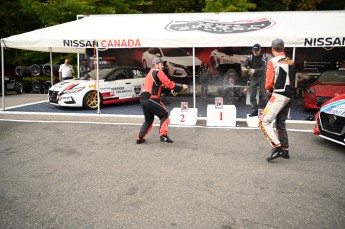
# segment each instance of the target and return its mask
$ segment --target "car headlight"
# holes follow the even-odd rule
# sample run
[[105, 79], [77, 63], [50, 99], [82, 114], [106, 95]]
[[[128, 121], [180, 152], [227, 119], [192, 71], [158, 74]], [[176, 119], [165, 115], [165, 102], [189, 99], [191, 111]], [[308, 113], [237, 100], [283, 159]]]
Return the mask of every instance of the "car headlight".
[[307, 92], [307, 94], [315, 94], [315, 90], [313, 89], [308, 89]]
[[62, 95], [63, 94], [67, 94], [76, 93], [81, 91], [86, 87], [79, 87], [77, 88], [73, 88], [69, 90], [63, 91]]
[[184, 68], [184, 66], [182, 65], [177, 64], [172, 62], [168, 62], [171, 63], [169, 64], [177, 68]]

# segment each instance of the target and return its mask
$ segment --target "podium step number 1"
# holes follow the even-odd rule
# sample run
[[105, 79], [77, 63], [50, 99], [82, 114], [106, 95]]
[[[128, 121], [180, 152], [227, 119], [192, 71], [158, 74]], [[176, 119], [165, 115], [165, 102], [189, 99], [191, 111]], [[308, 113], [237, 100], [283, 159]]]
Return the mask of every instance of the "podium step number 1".
[[223, 101], [221, 97], [217, 97], [215, 103], [216, 104], [209, 104], [207, 107], [207, 121], [206, 125], [209, 126], [236, 126], [236, 109], [235, 105], [223, 105], [222, 101]]

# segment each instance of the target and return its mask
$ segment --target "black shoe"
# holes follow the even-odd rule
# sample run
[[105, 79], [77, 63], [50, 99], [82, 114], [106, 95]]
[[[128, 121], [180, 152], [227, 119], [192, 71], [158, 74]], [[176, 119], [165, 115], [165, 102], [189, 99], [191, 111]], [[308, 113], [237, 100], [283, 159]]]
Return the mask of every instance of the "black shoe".
[[253, 111], [249, 116], [249, 117], [258, 116], [258, 110], [253, 110]]
[[284, 155], [283, 153], [282, 158], [287, 159], [291, 158], [290, 157], [289, 154], [289, 150], [284, 150]]
[[138, 144], [144, 143], [145, 141], [145, 139], [137, 139], [136, 142]]
[[271, 150], [271, 156], [266, 159], [267, 161], [271, 161], [278, 158], [279, 157], [283, 157], [283, 156], [285, 153], [281, 146], [274, 148]]
[[174, 141], [170, 139], [167, 135], [164, 135], [160, 136], [160, 141], [169, 143], [173, 143]]

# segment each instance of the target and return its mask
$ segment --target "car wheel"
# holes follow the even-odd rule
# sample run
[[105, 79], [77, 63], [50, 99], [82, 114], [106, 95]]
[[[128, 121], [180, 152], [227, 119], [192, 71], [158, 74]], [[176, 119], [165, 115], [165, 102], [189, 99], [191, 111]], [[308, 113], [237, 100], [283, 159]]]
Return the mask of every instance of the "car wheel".
[[[95, 91], [89, 91], [84, 97], [83, 101], [83, 105], [86, 109], [93, 110], [98, 108], [97, 92]], [[102, 99], [101, 97], [100, 104], [102, 104]]]
[[16, 93], [18, 94], [22, 94], [23, 92], [23, 87], [22, 83], [17, 83], [16, 89]]
[[36, 80], [34, 80], [31, 85], [32, 86], [31, 89], [32, 87], [32, 92], [35, 93], [40, 93], [41, 89], [41, 82], [40, 82]]
[[147, 66], [147, 63], [145, 59], [143, 61], [143, 68], [145, 69], [149, 68]]

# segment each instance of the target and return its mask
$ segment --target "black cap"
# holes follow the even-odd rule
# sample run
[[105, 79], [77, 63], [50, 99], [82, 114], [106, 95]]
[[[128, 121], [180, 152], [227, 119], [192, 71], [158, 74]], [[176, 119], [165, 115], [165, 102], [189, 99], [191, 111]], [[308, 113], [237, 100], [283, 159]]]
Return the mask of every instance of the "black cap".
[[258, 44], [254, 44], [252, 48], [253, 51], [260, 51], [261, 49], [261, 45], [257, 43]]

